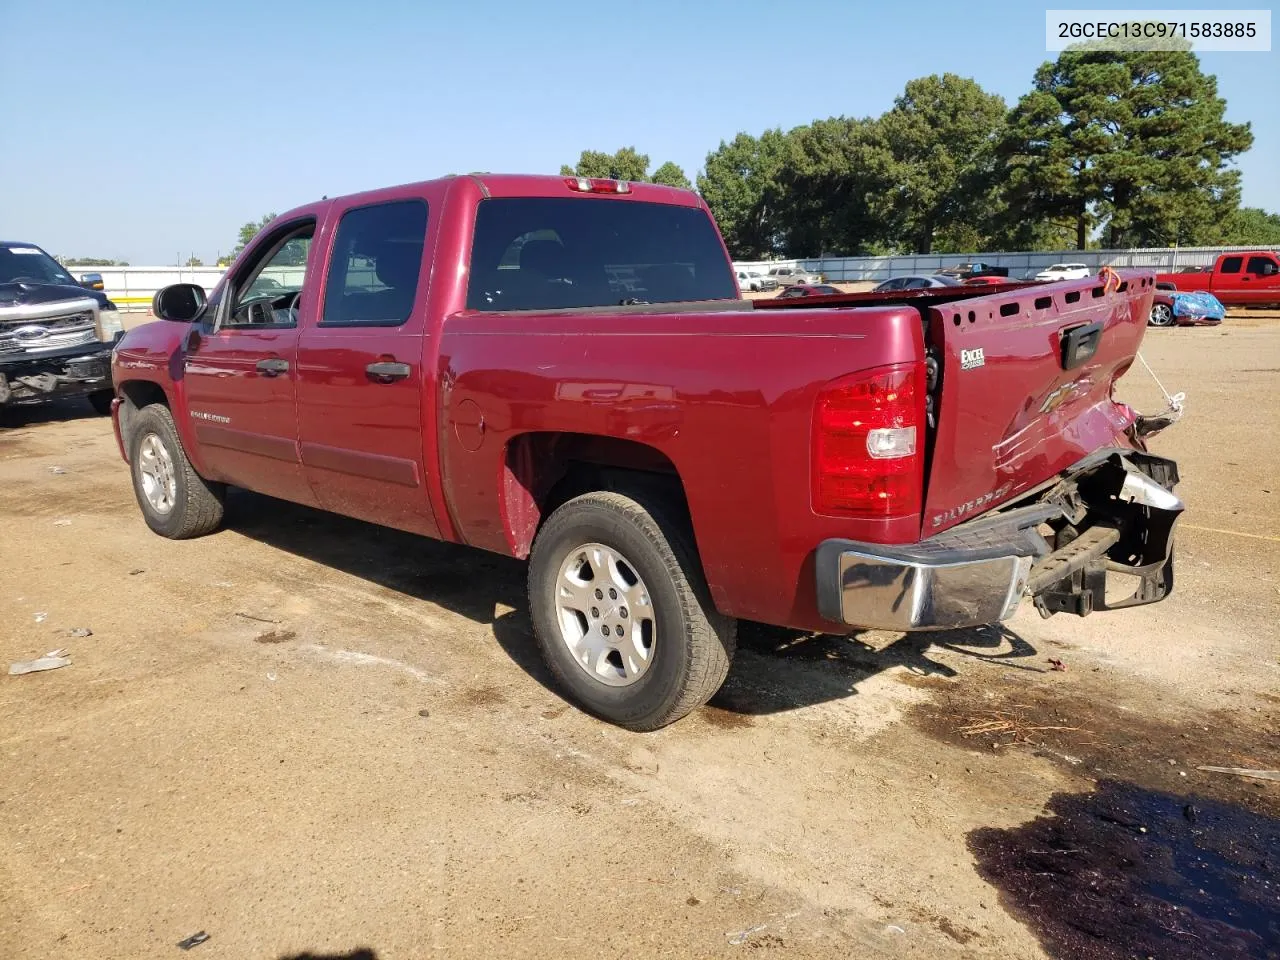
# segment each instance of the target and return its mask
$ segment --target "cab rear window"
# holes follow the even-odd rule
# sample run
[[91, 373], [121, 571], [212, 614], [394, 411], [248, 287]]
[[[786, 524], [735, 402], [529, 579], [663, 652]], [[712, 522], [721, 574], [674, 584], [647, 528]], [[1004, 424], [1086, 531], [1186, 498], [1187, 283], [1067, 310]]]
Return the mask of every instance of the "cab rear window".
[[595, 197], [565, 198], [491, 198], [480, 202], [477, 215], [467, 299], [468, 309], [487, 312], [558, 309], [733, 299], [738, 297], [732, 270], [710, 217], [700, 208]]

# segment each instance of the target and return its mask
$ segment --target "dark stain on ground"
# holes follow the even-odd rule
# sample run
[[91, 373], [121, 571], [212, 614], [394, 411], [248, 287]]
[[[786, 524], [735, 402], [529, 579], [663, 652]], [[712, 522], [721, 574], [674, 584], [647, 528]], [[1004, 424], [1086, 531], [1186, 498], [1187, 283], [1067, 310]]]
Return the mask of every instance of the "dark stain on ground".
[[486, 706], [503, 704], [507, 702], [507, 698], [497, 687], [469, 688], [462, 693], [461, 698], [464, 703], [474, 706]]
[[1126, 960], [1135, 956], [1167, 960], [1273, 960], [1280, 957], [1280, 821], [1211, 800], [1146, 790], [1126, 783], [1104, 780], [1093, 793], [1056, 794], [1048, 803], [1048, 815], [1011, 830], [983, 829], [970, 833], [969, 844], [982, 877], [1000, 889], [1003, 904], [1033, 930], [1051, 955], [1074, 960]]
[[1128, 703], [1116, 699], [1113, 691], [1094, 689], [1090, 682], [1053, 673], [1031, 682], [980, 685], [977, 676], [958, 681], [905, 675], [899, 679], [932, 692], [931, 700], [913, 709], [914, 724], [937, 739], [967, 749], [995, 755], [1031, 754], [1043, 757], [1082, 780], [1082, 790], [1096, 779], [1109, 778], [1175, 794], [1192, 791], [1272, 817], [1280, 817], [1280, 792], [1267, 782], [1198, 771], [1198, 766], [1280, 769], [1280, 719], [1273, 711], [1241, 709], [1210, 711], [1181, 710], [1167, 699], [1160, 703], [1160, 715], [1153, 715], [1145, 696]]
[[287, 629], [279, 628], [265, 631], [254, 636], [254, 642], [261, 644], [277, 644], [286, 642], [294, 639], [296, 635], [294, 631]]
[[754, 727], [754, 722], [750, 716], [713, 706], [704, 706], [695, 714], [707, 724], [721, 729], [732, 730]]

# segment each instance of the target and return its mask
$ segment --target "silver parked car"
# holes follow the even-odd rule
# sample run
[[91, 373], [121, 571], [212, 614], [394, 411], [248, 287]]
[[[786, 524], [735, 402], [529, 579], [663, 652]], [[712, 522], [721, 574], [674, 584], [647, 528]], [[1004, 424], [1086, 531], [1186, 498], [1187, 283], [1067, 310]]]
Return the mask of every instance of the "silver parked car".
[[822, 283], [822, 275], [805, 270], [803, 267], [797, 266], [784, 266], [774, 267], [769, 270], [768, 275], [774, 279], [776, 283], [781, 285], [812, 284]]
[[962, 285], [961, 281], [945, 275], [910, 275], [893, 278], [885, 281], [875, 287], [872, 292], [880, 292], [921, 289], [956, 286]]

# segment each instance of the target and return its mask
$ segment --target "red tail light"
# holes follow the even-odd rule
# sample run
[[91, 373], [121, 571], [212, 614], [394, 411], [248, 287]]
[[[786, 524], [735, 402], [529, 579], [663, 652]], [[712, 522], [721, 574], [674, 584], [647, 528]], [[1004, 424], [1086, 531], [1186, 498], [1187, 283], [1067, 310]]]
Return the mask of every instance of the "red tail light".
[[816, 403], [813, 440], [813, 502], [817, 512], [877, 519], [918, 514], [922, 507], [925, 401], [924, 364], [912, 363], [881, 367], [832, 381], [821, 390]]

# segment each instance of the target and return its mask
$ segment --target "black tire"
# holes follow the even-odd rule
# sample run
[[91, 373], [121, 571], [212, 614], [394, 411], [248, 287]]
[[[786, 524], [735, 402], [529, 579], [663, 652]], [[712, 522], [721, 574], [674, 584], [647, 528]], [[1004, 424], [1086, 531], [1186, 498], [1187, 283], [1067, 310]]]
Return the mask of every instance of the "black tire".
[[88, 395], [88, 399], [94, 410], [98, 414], [103, 416], [110, 415], [112, 402], [115, 396], [114, 390], [101, 390]]
[[[225, 485], [208, 482], [196, 472], [186, 455], [177, 432], [170, 410], [162, 404], [152, 404], [143, 408], [132, 418], [129, 437], [130, 465], [135, 495], [147, 524], [154, 532], [171, 539], [186, 539], [205, 535], [215, 530], [222, 522]], [[171, 507], [166, 511], [158, 510], [145, 495], [140, 464], [140, 450], [148, 437], [155, 437], [164, 448], [170, 459], [175, 490]]]
[[1156, 303], [1152, 305], [1151, 313], [1149, 317], [1149, 325], [1156, 327], [1165, 327], [1172, 326], [1174, 322], [1172, 308], [1165, 304]]
[[[530, 559], [528, 584], [532, 623], [544, 660], [560, 686], [575, 703], [596, 716], [633, 731], [652, 731], [674, 722], [709, 700], [724, 682], [736, 646], [736, 621], [714, 610], [686, 524], [657, 499], [642, 502], [615, 492], [592, 492], [569, 501], [553, 512], [536, 536]], [[611, 686], [594, 678], [576, 661], [562, 636], [555, 599], [561, 567], [575, 550], [587, 543], [597, 543], [616, 550], [632, 565], [650, 594], [656, 631], [651, 666], [629, 686]]]

